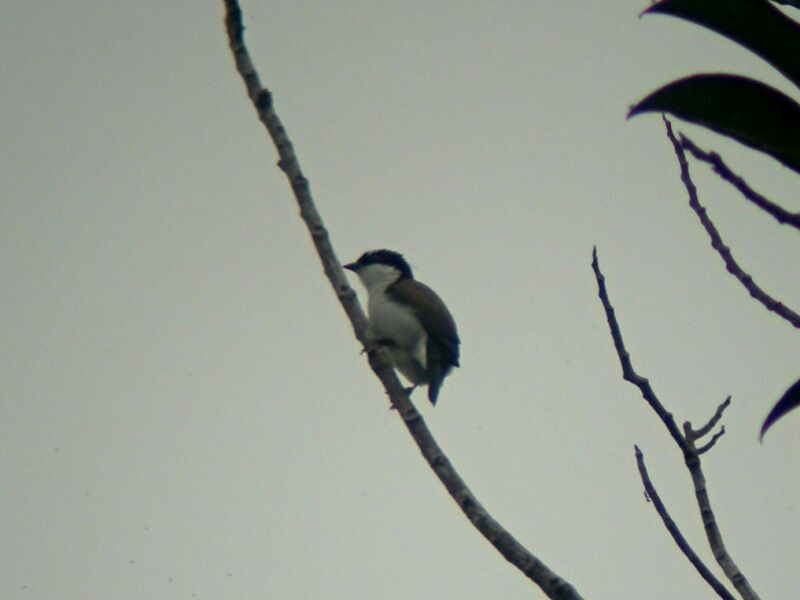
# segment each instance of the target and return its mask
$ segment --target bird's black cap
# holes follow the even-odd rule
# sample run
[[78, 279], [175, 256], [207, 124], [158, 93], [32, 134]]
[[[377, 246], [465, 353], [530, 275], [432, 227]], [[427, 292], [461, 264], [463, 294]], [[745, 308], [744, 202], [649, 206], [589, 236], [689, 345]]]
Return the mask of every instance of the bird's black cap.
[[401, 274], [401, 278], [413, 279], [412, 271], [408, 263], [400, 253], [386, 249], [381, 249], [364, 252], [356, 262], [344, 265], [344, 268], [357, 272], [359, 268], [374, 264], [384, 264], [396, 268]]

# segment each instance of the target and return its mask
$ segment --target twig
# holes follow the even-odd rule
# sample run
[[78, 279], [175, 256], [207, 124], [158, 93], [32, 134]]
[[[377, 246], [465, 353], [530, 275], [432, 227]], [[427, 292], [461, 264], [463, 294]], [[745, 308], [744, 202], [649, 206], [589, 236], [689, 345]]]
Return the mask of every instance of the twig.
[[714, 224], [708, 216], [705, 208], [700, 204], [695, 187], [690, 177], [688, 165], [682, 145], [675, 137], [672, 130], [671, 124], [667, 118], [663, 117], [669, 139], [672, 143], [680, 165], [681, 177], [689, 197], [689, 205], [695, 212], [710, 238], [712, 247], [716, 250], [723, 260], [728, 271], [742, 284], [752, 297], [760, 302], [770, 311], [785, 319], [795, 327], [800, 328], [800, 315], [772, 297], [764, 291], [755, 283], [750, 275], [743, 271], [734, 258], [730, 250], [723, 242]]
[[729, 395], [718, 407], [714, 414], [704, 426], [696, 430], [691, 429], [691, 426], [687, 421], [684, 425], [684, 430], [688, 426], [695, 440], [708, 434], [710, 431], [722, 417], [724, 412], [730, 405], [731, 401], [731, 397]]
[[[689, 421], [684, 423], [684, 437], [689, 440], [691, 445], [696, 441], [710, 433], [711, 429], [719, 422], [724, 412], [730, 405], [732, 399], [729, 395], [717, 408], [714, 414], [705, 425], [695, 430]], [[713, 448], [716, 443], [725, 433], [725, 428], [723, 425], [719, 431], [715, 433], [707, 443], [695, 450], [698, 455], [703, 454]]]
[[710, 440], [710, 441], [696, 450], [698, 455], [701, 455], [713, 448], [716, 443], [725, 433], [725, 428], [726, 427], [722, 426], [719, 431], [714, 434]]
[[686, 443], [672, 415], [660, 402], [647, 379], [637, 374], [632, 365], [629, 354], [624, 344], [619, 325], [616, 318], [614, 309], [610, 302], [605, 283], [605, 278], [600, 269], [596, 246], [593, 250], [592, 268], [595, 275], [598, 287], [598, 294], [604, 309], [613, 341], [622, 369], [623, 378], [638, 387], [643, 397], [661, 419], [671, 436], [682, 450], [687, 450]]
[[746, 199], [766, 212], [782, 224], [787, 224], [800, 229], [800, 213], [792, 213], [752, 189], [743, 178], [732, 171], [723, 160], [719, 154], [702, 150], [689, 138], [685, 134], [679, 133], [681, 146], [692, 154], [695, 158], [711, 165], [715, 172], [719, 174], [721, 178], [733, 185]]
[[[624, 379], [636, 385], [647, 402], [659, 416], [680, 449], [693, 481], [698, 506], [710, 546], [718, 563], [741, 595], [746, 600], [758, 600], [758, 596], [725, 549], [709, 499], [701, 466], [700, 453], [695, 446], [695, 442], [699, 437], [688, 422], [684, 424], [684, 434], [679, 431], [672, 416], [664, 407], [649, 384], [648, 380], [636, 373], [632, 365], [629, 354], [625, 347], [620, 328], [608, 295], [605, 283], [605, 278], [600, 269], [596, 248], [594, 248], [592, 266], [598, 286], [598, 293], [606, 315], [610, 331], [618, 357], [622, 366]], [[709, 431], [719, 419], [730, 401], [729, 397], [720, 405], [712, 418], [698, 431]], [[709, 450], [716, 440], [712, 440], [705, 450]]]
[[734, 597], [716, 577], [710, 571], [691, 547], [669, 514], [650, 478], [645, 464], [643, 455], [639, 448], [635, 445], [635, 454], [639, 472], [647, 496], [652, 502], [657, 512], [676, 544], [705, 581], [715, 590], [720, 597], [726, 600], [734, 600]]
[[[701, 451], [696, 448], [695, 444], [696, 438], [692, 431], [691, 424], [687, 422], [684, 426], [685, 437], [691, 452], [685, 454], [685, 463], [690, 473], [701, 518], [711, 550], [717, 562], [744, 600], [759, 600], [759, 596], [752, 588], [747, 579], [728, 552], [723, 540], [710, 500], [700, 458]], [[707, 446], [711, 447], [724, 431], [715, 437]]]
[[308, 181], [302, 173], [291, 143], [284, 128], [274, 110], [270, 92], [262, 87], [244, 42], [241, 10], [236, 0], [225, 0], [227, 33], [237, 69], [245, 82], [248, 94], [255, 106], [259, 117], [266, 127], [278, 151], [280, 167], [288, 177], [303, 219], [308, 228], [326, 274], [351, 322], [357, 338], [367, 350], [370, 366], [382, 383], [392, 403], [427, 461], [449, 493], [470, 521], [501, 554], [541, 588], [549, 598], [561, 600], [581, 600], [579, 593], [523, 546], [490, 515], [469, 489], [436, 442], [421, 416], [410, 401], [383, 350], [369, 339], [366, 318], [355, 294], [349, 285], [331, 244], [326, 230], [312, 199]]

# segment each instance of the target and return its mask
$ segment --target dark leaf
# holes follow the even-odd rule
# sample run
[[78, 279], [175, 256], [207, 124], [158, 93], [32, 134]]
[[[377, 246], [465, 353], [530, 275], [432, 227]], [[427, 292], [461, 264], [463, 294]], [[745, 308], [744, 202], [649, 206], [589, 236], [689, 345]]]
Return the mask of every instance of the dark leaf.
[[629, 111], [628, 118], [646, 112], [665, 112], [706, 127], [737, 140], [741, 143], [771, 155], [786, 166], [800, 173], [800, 105], [784, 94], [755, 80], [739, 76], [723, 74], [702, 74], [685, 78], [671, 83], [654, 92], [642, 100]]
[[750, 50], [768, 62], [800, 87], [800, 25], [788, 17], [766, 0], [663, 0], [650, 7], [645, 13], [662, 13], [685, 19], [717, 32]]
[[785, 393], [772, 409], [766, 418], [761, 428], [759, 438], [762, 439], [767, 430], [780, 418], [793, 409], [800, 406], [800, 378]]

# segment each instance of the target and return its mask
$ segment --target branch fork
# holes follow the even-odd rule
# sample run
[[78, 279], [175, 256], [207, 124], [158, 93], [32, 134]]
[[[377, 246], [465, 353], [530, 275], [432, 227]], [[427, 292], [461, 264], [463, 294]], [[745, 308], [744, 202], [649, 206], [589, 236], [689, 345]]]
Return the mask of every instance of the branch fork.
[[[647, 403], [659, 417], [681, 452], [692, 480], [699, 511], [710, 547], [718, 564], [744, 600], [758, 600], [758, 596], [731, 557], [725, 547], [709, 498], [701, 463], [701, 455], [711, 449], [724, 433], [724, 427], [714, 434], [709, 442], [697, 449], [696, 442], [710, 433], [720, 420], [731, 401], [730, 396], [719, 405], [709, 421], [698, 429], [694, 429], [688, 421], [684, 423], [683, 432], [679, 429], [672, 414], [664, 407], [647, 379], [636, 372], [631, 362], [630, 353], [626, 349], [619, 324], [608, 294], [605, 279], [600, 267], [596, 248], [593, 248], [592, 266], [598, 287], [598, 295], [604, 310], [615, 349], [622, 368], [623, 378], [636, 386]], [[722, 599], [732, 600], [733, 596], [702, 562], [683, 536], [668, 513], [648, 475], [641, 451], [636, 446], [636, 457], [640, 475], [644, 485], [646, 498], [651, 499], [665, 526], [683, 553], [703, 578]]]

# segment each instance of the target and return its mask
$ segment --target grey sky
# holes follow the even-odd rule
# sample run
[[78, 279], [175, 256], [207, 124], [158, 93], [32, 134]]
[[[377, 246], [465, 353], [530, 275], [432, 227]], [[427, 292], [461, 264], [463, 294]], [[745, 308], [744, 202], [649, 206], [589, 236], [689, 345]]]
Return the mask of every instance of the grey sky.
[[[371, 373], [323, 276], [271, 147], [236, 75], [223, 31], [221, 3], [5, 3], [0, 12], [0, 276], [0, 474], [0, 598], [18, 600], [225, 598], [529, 598], [541, 595], [471, 529], [424, 463]], [[636, 18], [646, 3], [390, 3], [245, 2], [250, 50], [295, 145], [341, 260], [351, 260], [368, 248], [389, 247], [405, 253], [419, 279], [435, 287], [454, 312], [462, 339], [462, 367], [447, 380], [435, 409], [415, 398], [441, 444], [484, 505], [526, 545], [589, 598], [709, 598], [712, 594], [674, 547], [641, 491], [632, 444], [644, 450], [654, 483], [695, 549], [711, 561], [679, 452], [633, 388], [622, 381], [588, 263], [595, 243], [634, 363], [679, 420], [704, 421], [727, 395], [733, 395], [724, 437], [704, 462], [712, 500], [730, 550], [763, 598], [790, 598], [798, 583], [787, 565], [800, 551], [798, 414], [785, 418], [759, 447], [757, 427], [773, 401], [798, 375], [798, 332], [756, 304], [726, 272], [687, 205], [674, 156], [656, 116], [625, 122], [626, 107], [657, 86], [692, 72], [729, 70], [762, 78], [796, 96], [796, 90], [745, 51], [694, 26], [663, 17]], [[743, 266], [768, 290], [796, 309], [800, 306], [797, 236], [747, 205], [700, 164], [692, 168], [702, 199]], [[760, 191], [798, 211], [798, 178], [772, 161], [698, 129], [678, 124], [702, 146], [715, 148]]]

